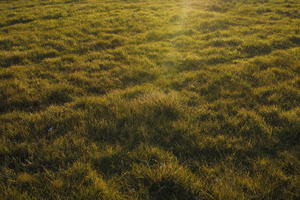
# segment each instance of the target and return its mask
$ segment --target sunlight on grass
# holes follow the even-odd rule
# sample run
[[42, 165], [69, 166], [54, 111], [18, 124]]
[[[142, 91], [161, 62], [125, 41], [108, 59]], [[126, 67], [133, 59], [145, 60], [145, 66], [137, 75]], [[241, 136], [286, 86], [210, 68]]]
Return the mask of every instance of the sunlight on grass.
[[46, 199], [161, 200], [189, 200], [210, 199], [214, 200], [279, 199], [297, 200], [300, 196], [299, 185], [300, 163], [299, 159], [300, 117], [300, 3], [295, 0], [69, 0], [0, 0], [0, 199], [23, 199], [42, 200]]

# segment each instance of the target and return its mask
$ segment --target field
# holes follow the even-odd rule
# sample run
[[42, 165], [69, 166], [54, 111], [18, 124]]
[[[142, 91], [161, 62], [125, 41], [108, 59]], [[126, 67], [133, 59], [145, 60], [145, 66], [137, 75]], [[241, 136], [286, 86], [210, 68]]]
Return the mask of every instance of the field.
[[295, 200], [300, 198], [300, 12], [300, 0], [0, 0], [0, 199], [7, 200], [172, 200]]

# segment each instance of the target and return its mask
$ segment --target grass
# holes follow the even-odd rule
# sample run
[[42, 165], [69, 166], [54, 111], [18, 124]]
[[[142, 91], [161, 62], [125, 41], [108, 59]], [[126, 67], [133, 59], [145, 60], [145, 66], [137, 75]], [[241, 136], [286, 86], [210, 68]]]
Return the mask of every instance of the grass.
[[0, 199], [63, 199], [144, 200], [252, 199], [300, 199], [300, 163], [299, 158], [300, 118], [300, 3], [296, 0], [132, 0], [0, 0]]

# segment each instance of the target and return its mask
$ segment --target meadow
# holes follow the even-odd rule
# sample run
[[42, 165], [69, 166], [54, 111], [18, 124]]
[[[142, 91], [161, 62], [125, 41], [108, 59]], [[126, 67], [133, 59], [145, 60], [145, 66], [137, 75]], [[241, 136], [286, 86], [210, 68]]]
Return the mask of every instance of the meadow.
[[0, 199], [9, 200], [214, 200], [295, 200], [300, 198], [300, 12], [300, 0], [0, 0]]

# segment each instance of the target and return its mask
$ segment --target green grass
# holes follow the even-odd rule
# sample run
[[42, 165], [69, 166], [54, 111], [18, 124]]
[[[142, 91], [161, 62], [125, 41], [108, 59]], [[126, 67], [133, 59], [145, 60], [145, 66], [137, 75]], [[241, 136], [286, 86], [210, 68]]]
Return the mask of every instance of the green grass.
[[295, 0], [40, 0], [0, 0], [0, 199], [11, 200], [27, 199], [38, 200], [46, 199], [157, 200], [233, 200], [278, 199], [291, 200], [300, 198], [300, 146], [300, 2]]

